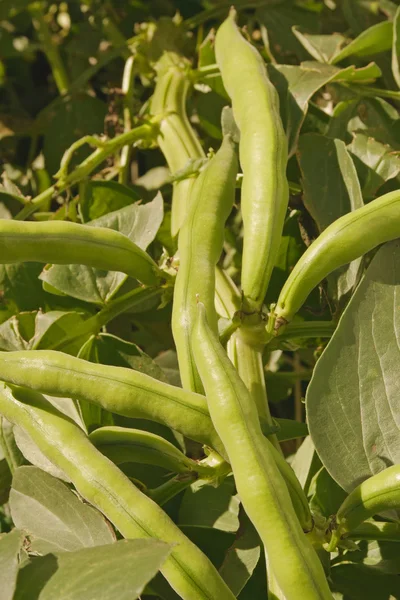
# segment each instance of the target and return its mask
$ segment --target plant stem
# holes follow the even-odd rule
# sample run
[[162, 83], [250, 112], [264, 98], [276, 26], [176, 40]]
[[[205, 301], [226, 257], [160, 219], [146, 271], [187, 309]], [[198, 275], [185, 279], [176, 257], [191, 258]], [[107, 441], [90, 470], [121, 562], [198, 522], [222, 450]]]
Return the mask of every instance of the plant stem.
[[60, 95], [64, 95], [67, 93], [69, 86], [69, 79], [64, 65], [59, 52], [58, 47], [54, 42], [51, 35], [41, 3], [37, 2], [30, 6], [29, 10], [32, 16], [33, 24], [40, 42], [51, 68], [54, 79]]
[[[130, 131], [132, 127], [132, 100], [135, 75], [136, 75], [135, 64], [135, 58], [132, 54], [126, 61], [123, 76], [122, 87], [122, 91], [124, 95], [124, 108], [123, 112], [124, 124], [124, 132]], [[129, 183], [130, 167], [132, 152], [132, 145], [128, 144], [123, 147], [120, 155], [120, 159], [119, 182], [125, 184]]]

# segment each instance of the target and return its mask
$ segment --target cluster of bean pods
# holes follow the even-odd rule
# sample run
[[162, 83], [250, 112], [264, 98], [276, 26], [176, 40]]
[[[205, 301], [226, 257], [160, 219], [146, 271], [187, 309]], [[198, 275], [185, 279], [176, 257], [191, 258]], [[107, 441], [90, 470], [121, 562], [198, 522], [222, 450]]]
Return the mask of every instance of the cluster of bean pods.
[[[44, 455], [68, 476], [81, 496], [98, 508], [125, 537], [156, 537], [174, 546], [161, 572], [183, 600], [228, 600], [235, 597], [209, 560], [173, 523], [159, 506], [184, 482], [199, 478], [215, 484], [232, 472], [241, 501], [264, 546], [268, 570], [268, 586], [271, 597], [289, 600], [328, 600], [333, 598], [318, 553], [323, 543], [317, 544], [312, 534], [314, 523], [303, 489], [280, 451], [268, 407], [261, 354], [268, 337], [260, 325], [264, 299], [278, 251], [288, 203], [287, 141], [280, 117], [277, 92], [269, 80], [262, 58], [237, 27], [234, 9], [216, 33], [216, 58], [241, 139], [225, 130], [220, 149], [207, 159], [186, 115], [186, 100], [190, 85], [190, 66], [181, 56], [166, 52], [157, 65], [157, 84], [149, 107], [157, 127], [157, 140], [173, 176], [192, 160], [204, 159], [205, 165], [197, 176], [173, 182], [172, 235], [178, 238], [179, 267], [174, 290], [172, 329], [178, 357], [182, 389], [126, 368], [98, 365], [52, 350], [0, 352], [0, 414], [27, 433]], [[81, 264], [125, 273], [146, 286], [161, 286], [170, 277], [149, 255], [121, 233], [108, 229], [59, 221], [35, 222], [0, 220], [0, 263], [35, 261], [58, 264]], [[267, 330], [271, 336], [292, 319], [314, 287], [332, 271], [400, 234], [400, 192], [392, 192], [335, 221], [311, 244], [291, 273], [271, 311]], [[389, 508], [400, 509], [400, 468], [395, 465], [365, 481], [348, 496], [330, 525], [331, 538], [326, 546], [332, 552], [345, 537], [375, 535], [364, 521]], [[92, 403], [112, 413], [159, 422], [207, 447], [207, 458], [194, 461], [164, 438], [146, 431], [116, 427], [102, 427], [87, 435], [79, 426], [52, 406], [42, 394]], [[238, 153], [243, 174], [241, 197], [244, 233], [241, 279], [242, 297], [226, 273], [216, 268], [223, 250], [225, 224], [235, 202]], [[161, 495], [139, 490], [117, 467], [127, 461], [157, 465], [188, 479], [168, 481]], [[232, 320], [241, 310], [255, 317], [251, 331], [263, 331], [256, 343], [239, 319], [229, 330], [227, 351], [218, 335], [218, 315]], [[386, 536], [399, 537], [399, 532], [391, 527]], [[63, 178], [73, 184], [78, 173]], [[261, 423], [270, 427], [265, 437]]]

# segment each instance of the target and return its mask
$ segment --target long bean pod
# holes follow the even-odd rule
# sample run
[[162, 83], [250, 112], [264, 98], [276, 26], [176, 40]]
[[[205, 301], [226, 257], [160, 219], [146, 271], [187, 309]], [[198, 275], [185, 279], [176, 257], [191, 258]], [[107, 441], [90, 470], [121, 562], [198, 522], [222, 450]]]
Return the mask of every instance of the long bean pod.
[[241, 284], [244, 296], [250, 309], [258, 310], [261, 308], [279, 248], [283, 226], [288, 204], [288, 185], [286, 177], [287, 143], [279, 112], [279, 100], [276, 90], [269, 80], [263, 60], [254, 47], [243, 38], [236, 25], [235, 20], [236, 12], [232, 9], [230, 14], [217, 31], [215, 47], [217, 60], [225, 87], [232, 100], [232, 106], [236, 122], [240, 130], [240, 161], [243, 171], [242, 198], [241, 202], [244, 230], [242, 272]]
[[190, 438], [206, 444], [225, 455], [223, 446], [212, 424], [209, 414], [206, 399], [202, 396], [159, 381], [140, 372], [126, 368], [96, 364], [55, 351], [48, 350], [0, 352], [0, 378], [8, 383], [19, 385], [47, 394], [60, 397], [68, 397], [93, 403], [111, 412], [128, 417], [149, 419], [166, 425]]
[[209, 560], [179, 529], [159, 506], [137, 489], [119, 469], [93, 446], [84, 432], [78, 425], [50, 405], [40, 394], [21, 388], [10, 387], [2, 384], [0, 391], [0, 411], [8, 420], [22, 428], [32, 439], [47, 458], [67, 475], [83, 498], [98, 508], [126, 538], [146, 538], [153, 537], [174, 545], [171, 554], [161, 569], [161, 571], [175, 591], [185, 600], [234, 600], [233, 595]]
[[134, 278], [148, 285], [154, 285], [165, 276], [150, 256], [127, 237], [117, 231], [101, 227], [94, 227], [65, 221], [27, 222], [8, 220], [0, 220], [0, 264], [23, 262], [50, 262], [56, 264], [82, 264], [100, 269], [124, 272]]
[[255, 405], [252, 401], [246, 388], [213, 332], [207, 324], [204, 306], [199, 302], [199, 317], [192, 337], [195, 360], [206, 391], [211, 416], [228, 454], [241, 500], [246, 511], [256, 528], [264, 544], [273, 573], [287, 600], [301, 599], [305, 600], [332, 599], [322, 566], [315, 551], [302, 530], [292, 504], [285, 482], [280, 473], [269, 443], [262, 435]]
[[400, 191], [393, 191], [388, 193], [360, 208], [339, 218], [324, 230], [318, 238], [311, 244], [292, 270], [280, 293], [278, 301], [274, 310], [275, 330], [290, 321], [303, 304], [310, 293], [325, 277], [338, 268], [363, 255], [382, 243], [395, 239], [400, 236]]
[[193, 359], [191, 347], [191, 334], [197, 315], [197, 294], [206, 305], [212, 329], [217, 332], [217, 314], [215, 308], [215, 268], [223, 247], [225, 222], [231, 211], [234, 201], [237, 164], [235, 145], [230, 135], [226, 135], [219, 150], [200, 174], [193, 188], [189, 211], [179, 234], [180, 265], [175, 284], [172, 323], [172, 329], [177, 350], [182, 384], [184, 388], [202, 393], [202, 385]]
[[159, 435], [146, 431], [114, 426], [109, 426], [95, 429], [89, 436], [90, 441], [106, 456], [118, 465], [127, 462], [138, 462], [144, 464], [150, 464], [159, 466], [176, 473], [198, 473], [205, 477], [211, 477], [215, 475], [215, 469], [207, 465], [190, 459], [171, 443]]
[[[172, 175], [183, 168], [190, 159], [202, 158], [205, 156], [199, 141], [189, 122], [186, 111], [186, 103], [188, 92], [190, 88], [190, 80], [188, 76], [189, 64], [183, 57], [171, 52], [166, 52], [156, 66], [158, 77], [154, 93], [151, 102], [151, 113], [155, 116], [161, 118], [159, 135], [157, 141], [165, 157]], [[173, 183], [173, 193], [171, 231], [173, 236], [177, 235], [185, 217], [188, 205], [188, 201], [195, 181], [192, 177]]]
[[357, 528], [362, 522], [383, 511], [393, 509], [400, 509], [400, 465], [394, 465], [367, 479], [355, 488], [344, 501], [338, 510], [336, 516], [336, 528], [333, 534], [330, 549], [334, 549], [335, 545], [341, 536]]

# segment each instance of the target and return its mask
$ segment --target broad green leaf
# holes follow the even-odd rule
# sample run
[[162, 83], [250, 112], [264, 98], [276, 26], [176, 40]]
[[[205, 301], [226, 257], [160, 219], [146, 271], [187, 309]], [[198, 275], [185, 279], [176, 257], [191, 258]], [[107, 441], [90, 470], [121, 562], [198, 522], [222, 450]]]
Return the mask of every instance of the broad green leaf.
[[221, 114], [222, 110], [227, 103], [227, 100], [223, 98], [215, 92], [211, 91], [207, 93], [198, 94], [196, 98], [195, 104], [200, 126], [206, 133], [209, 136], [215, 140], [222, 140], [221, 125]]
[[97, 219], [107, 214], [124, 208], [137, 202], [140, 198], [138, 194], [130, 188], [114, 181], [89, 181], [85, 189], [85, 193], [80, 203], [81, 211], [84, 223]]
[[299, 133], [308, 109], [308, 103], [312, 96], [322, 87], [332, 82], [370, 81], [380, 76], [381, 72], [374, 63], [362, 69], [357, 69], [353, 66], [341, 69], [331, 65], [308, 61], [299, 66], [285, 65], [268, 65], [268, 73], [278, 92], [280, 100], [280, 110], [282, 119], [288, 139], [289, 156], [293, 154], [295, 150]]
[[347, 494], [332, 478], [323, 466], [314, 476], [309, 487], [309, 495], [311, 495], [310, 506], [313, 513], [322, 515], [322, 516], [327, 518], [336, 513], [340, 506], [347, 496]]
[[[110, 271], [103, 271], [82, 265], [50, 265], [40, 275], [40, 279], [63, 293], [86, 302], [102, 305], [106, 304], [117, 292], [128, 278], [126, 274]], [[89, 222], [88, 225], [113, 229], [122, 233], [138, 245], [141, 249], [146, 250], [150, 243], [154, 240], [163, 218], [163, 199], [159, 192], [152, 201], [143, 205], [136, 203], [125, 207]]]
[[278, 418], [275, 419], [276, 423], [280, 428], [278, 432], [276, 433], [277, 437], [280, 442], [304, 437], [308, 435], [308, 429], [306, 423], [305, 423], [291, 419]]
[[201, 481], [194, 482], [186, 491], [183, 497], [179, 513], [179, 524], [201, 527], [210, 527], [229, 532], [233, 532], [237, 531], [239, 524], [238, 516], [239, 508], [239, 499], [234, 493], [234, 480], [230, 477], [225, 479], [221, 485], [216, 488], [206, 485]]
[[392, 45], [393, 29], [393, 23], [389, 21], [384, 21], [373, 26], [362, 32], [357, 38], [352, 41], [332, 58], [331, 61], [334, 64], [350, 56], [355, 56], [360, 57], [371, 56], [385, 51], [391, 49]]
[[400, 575], [400, 563], [399, 542], [394, 542], [380, 541], [374, 540], [368, 541], [364, 540], [358, 543], [359, 550], [346, 552], [342, 559], [347, 562], [361, 563], [383, 573]]
[[10, 495], [10, 507], [13, 520], [16, 526], [29, 532], [32, 550], [44, 554], [62, 550], [71, 552], [83, 548], [108, 544], [115, 540], [114, 534], [102, 515], [96, 509], [84, 503], [62, 482], [34, 466], [22, 466], [14, 473], [12, 487]]
[[373, 199], [379, 189], [385, 182], [398, 176], [400, 172], [400, 156], [389, 147], [360, 132], [355, 132], [352, 143], [347, 147], [354, 160], [360, 180], [364, 199]]
[[[74, 96], [71, 100], [66, 99], [54, 108], [43, 132], [44, 136], [43, 149], [46, 170], [51, 174], [55, 173], [59, 168], [62, 157], [65, 151], [72, 143], [86, 135], [101, 134], [104, 130], [104, 120], [106, 113], [106, 105], [96, 97], [81, 94]], [[94, 150], [86, 145], [74, 152], [70, 170], [90, 154]]]
[[259, 561], [261, 552], [261, 542], [256, 530], [242, 508], [239, 513], [240, 526], [234, 542], [226, 554], [223, 562], [219, 569], [220, 574], [236, 597], [240, 593], [252, 575]]
[[14, 600], [24, 600], [29, 597], [44, 600], [107, 600], [114, 598], [121, 600], [134, 600], [140, 596], [145, 586], [155, 575], [162, 566], [171, 551], [171, 546], [155, 539], [138, 539], [136, 540], [121, 540], [112, 544], [91, 548], [86, 548], [70, 552], [58, 552], [41, 557], [32, 559], [30, 563], [23, 567], [19, 574]]
[[393, 33], [392, 56], [392, 70], [393, 76], [398, 87], [400, 88], [400, 7], [398, 7], [396, 13], [393, 23]]
[[13, 600], [15, 591], [19, 567], [19, 555], [21, 551], [24, 540], [24, 533], [18, 529], [13, 529], [11, 532], [0, 536], [0, 562], [1, 584], [0, 596], [1, 600]]
[[400, 583], [398, 575], [384, 575], [375, 570], [365, 566], [353, 564], [349, 565], [343, 565], [339, 564], [331, 569], [330, 577], [333, 585], [333, 590], [340, 595], [335, 595], [335, 599], [350, 600], [395, 600], [400, 597]]
[[229, 532], [215, 528], [211, 528], [206, 526], [181, 525], [180, 527], [187, 537], [206, 554], [216, 568], [220, 567], [228, 550], [234, 542], [235, 538], [233, 532]]
[[321, 462], [316, 452], [314, 445], [310, 436], [307, 436], [296, 453], [290, 464], [294, 472], [306, 494], [308, 495], [309, 488], [312, 477], [317, 473], [321, 466]]
[[13, 264], [0, 265], [0, 289], [2, 296], [1, 311], [14, 313], [14, 312], [34, 310], [45, 306], [48, 296], [44, 291], [38, 278], [44, 266], [38, 263], [17, 263]]
[[[316, 223], [320, 232], [341, 216], [363, 206], [363, 200], [355, 166], [342, 140], [333, 140], [318, 134], [305, 134], [299, 138], [298, 159], [302, 175], [303, 197], [304, 204]], [[343, 267], [328, 277], [328, 289], [336, 304], [351, 291], [358, 282], [361, 259], [357, 259], [347, 266]]]
[[338, 53], [346, 38], [340, 34], [322, 35], [309, 34], [301, 31], [296, 26], [292, 26], [292, 30], [295, 36], [311, 56], [316, 60], [323, 63], [330, 63], [332, 58]]
[[336, 330], [317, 364], [307, 391], [306, 402], [308, 426], [316, 449], [326, 469], [341, 487], [349, 492], [360, 482], [390, 465], [400, 463], [400, 417], [397, 409], [399, 393], [399, 322], [397, 310], [400, 285], [400, 241], [394, 241], [383, 246], [375, 256], [365, 276], [345, 310]]

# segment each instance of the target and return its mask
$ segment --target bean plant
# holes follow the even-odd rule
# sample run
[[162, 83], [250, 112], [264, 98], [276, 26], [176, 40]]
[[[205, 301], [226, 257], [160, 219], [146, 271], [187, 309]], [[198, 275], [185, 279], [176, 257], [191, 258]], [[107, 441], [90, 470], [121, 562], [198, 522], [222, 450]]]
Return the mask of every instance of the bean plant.
[[391, 0], [292, 1], [222, 2], [73, 0], [60, 3], [3, 0], [0, 6], [0, 147], [3, 165], [0, 193], [0, 599], [5, 600], [177, 600], [344, 600], [400, 598], [400, 412], [399, 408], [400, 172], [400, 8]]

